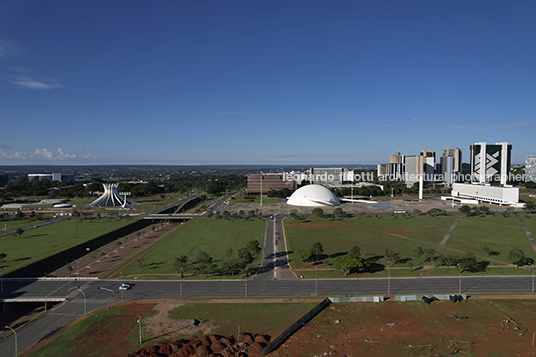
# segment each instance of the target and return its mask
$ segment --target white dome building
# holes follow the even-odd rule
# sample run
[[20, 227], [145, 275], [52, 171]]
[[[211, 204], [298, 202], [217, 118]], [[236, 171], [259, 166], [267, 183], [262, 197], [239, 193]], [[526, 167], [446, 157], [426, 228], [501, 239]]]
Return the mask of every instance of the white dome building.
[[300, 188], [293, 193], [288, 200], [287, 204], [295, 206], [315, 207], [330, 206], [336, 206], [340, 205], [339, 199], [327, 188], [323, 186], [311, 184]]

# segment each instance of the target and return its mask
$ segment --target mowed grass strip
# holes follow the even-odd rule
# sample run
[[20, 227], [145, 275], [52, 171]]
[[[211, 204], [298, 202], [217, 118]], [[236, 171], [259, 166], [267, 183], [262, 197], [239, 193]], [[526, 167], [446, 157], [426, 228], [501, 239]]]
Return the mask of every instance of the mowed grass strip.
[[[505, 218], [501, 215], [493, 215], [493, 216], [465, 218], [460, 220], [445, 246], [445, 248], [449, 248], [473, 253], [484, 257], [488, 256], [482, 247], [487, 246], [500, 253], [489, 258], [506, 263], [511, 263], [508, 259], [508, 255], [511, 250], [516, 247], [521, 249], [527, 257], [536, 258], [536, 256], [521, 225], [517, 216], [512, 216]], [[442, 253], [449, 254], [455, 254], [445, 249]]]
[[318, 303], [219, 303], [211, 303], [209, 304], [188, 304], [174, 309], [169, 312], [169, 317], [176, 319], [199, 319], [203, 321], [214, 321], [214, 325], [218, 326], [210, 333], [226, 336], [236, 334], [240, 324], [240, 331], [263, 334], [267, 334], [275, 338], [287, 328], [309, 311], [315, 307]]
[[[215, 219], [201, 218], [176, 233], [154, 249], [143, 256], [143, 265], [134, 264], [122, 271], [123, 275], [134, 275], [145, 274], [153, 276], [160, 274], [178, 274], [172, 265], [176, 257], [186, 255], [191, 263], [195, 261], [199, 251], [205, 251], [212, 257], [215, 264], [219, 264], [226, 259], [225, 253], [227, 249], [233, 249], [233, 257], [236, 257], [239, 249], [245, 247], [250, 240], [257, 240], [262, 248], [265, 225], [265, 221], [257, 219], [246, 220], [240, 219]], [[256, 267], [260, 264], [260, 254], [249, 266]], [[195, 269], [186, 269], [184, 274], [192, 274]], [[196, 278], [203, 278], [205, 275], [196, 275]]]
[[78, 219], [71, 219], [71, 220], [53, 224], [47, 226], [25, 231], [20, 238], [16, 235], [11, 235], [0, 239], [1, 244], [0, 253], [4, 253], [8, 255], [0, 266], [9, 268], [21, 267], [38, 258], [49, 255], [54, 252], [61, 251], [72, 245], [83, 242], [126, 225], [131, 224], [133, 221], [121, 220], [97, 219], [88, 220]]

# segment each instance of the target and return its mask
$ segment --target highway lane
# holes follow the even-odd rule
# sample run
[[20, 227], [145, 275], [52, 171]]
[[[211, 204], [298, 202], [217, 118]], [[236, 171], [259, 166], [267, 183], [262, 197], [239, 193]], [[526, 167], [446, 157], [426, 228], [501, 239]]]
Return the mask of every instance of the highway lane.
[[[264, 280], [256, 278], [245, 280], [207, 281], [141, 281], [129, 280], [133, 285], [132, 289], [119, 292], [120, 280], [65, 281], [47, 280], [4, 281], [2, 298], [31, 297], [67, 297], [71, 300], [55, 308], [42, 318], [18, 332], [19, 353], [23, 352], [42, 339], [84, 314], [84, 303], [88, 313], [97, 309], [122, 301], [140, 301], [152, 299], [209, 298], [252, 297], [306, 297], [315, 296], [318, 288], [318, 296], [343, 296], [386, 295], [389, 289], [391, 295], [448, 294], [457, 294], [459, 290], [459, 277], [426, 277], [419, 278], [338, 279], [334, 280], [325, 279], [299, 280]], [[532, 288], [532, 276], [502, 276], [500, 277], [462, 277], [462, 294], [506, 293], [530, 293]], [[0, 356], [14, 355], [14, 341], [12, 336], [0, 344]], [[113, 294], [105, 290], [98, 290], [99, 286], [113, 290]], [[78, 290], [77, 285], [84, 292], [85, 296]]]

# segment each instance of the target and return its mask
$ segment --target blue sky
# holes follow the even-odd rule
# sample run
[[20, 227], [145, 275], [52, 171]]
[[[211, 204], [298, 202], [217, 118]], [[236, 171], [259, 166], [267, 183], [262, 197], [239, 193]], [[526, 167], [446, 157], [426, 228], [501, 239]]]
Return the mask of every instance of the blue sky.
[[50, 1], [0, 0], [0, 165], [33, 164], [171, 164], [372, 164], [386, 162], [394, 151], [411, 156], [425, 149], [461, 148], [467, 163], [469, 146], [476, 142], [507, 142], [513, 145], [512, 162], [523, 163], [526, 155], [536, 155], [536, 1], [279, 1], [275, 0], [159, 1]]

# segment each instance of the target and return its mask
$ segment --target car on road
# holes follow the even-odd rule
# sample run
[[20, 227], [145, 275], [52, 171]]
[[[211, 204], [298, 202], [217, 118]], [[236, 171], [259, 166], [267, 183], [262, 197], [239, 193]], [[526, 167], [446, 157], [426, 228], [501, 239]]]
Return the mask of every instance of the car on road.
[[119, 290], [127, 290], [131, 289], [132, 285], [131, 287], [131, 284], [127, 283], [122, 283], [120, 287], [119, 286]]

